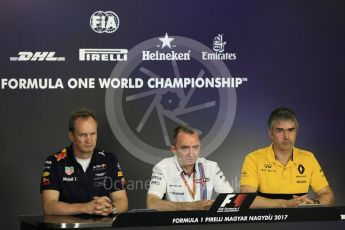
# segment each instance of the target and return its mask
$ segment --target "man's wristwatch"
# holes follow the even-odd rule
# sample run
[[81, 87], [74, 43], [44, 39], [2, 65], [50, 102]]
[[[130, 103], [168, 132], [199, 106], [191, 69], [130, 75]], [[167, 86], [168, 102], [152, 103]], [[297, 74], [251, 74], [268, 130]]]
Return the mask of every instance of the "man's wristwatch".
[[113, 204], [112, 209], [112, 213], [113, 215], [117, 214], [117, 210], [115, 206]]

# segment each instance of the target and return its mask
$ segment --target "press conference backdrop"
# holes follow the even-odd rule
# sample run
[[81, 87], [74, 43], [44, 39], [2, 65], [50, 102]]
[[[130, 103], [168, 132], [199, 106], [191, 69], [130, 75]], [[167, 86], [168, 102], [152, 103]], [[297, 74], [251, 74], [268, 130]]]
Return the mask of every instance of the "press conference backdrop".
[[[343, 146], [344, 108], [344, 1], [131, 1], [39, 1], [7, 0], [0, 3], [1, 34], [0, 70], [1, 82], [0, 96], [1, 148], [0, 166], [1, 188], [1, 225], [7, 229], [18, 228], [18, 214], [41, 214], [39, 183], [45, 157], [70, 143], [67, 138], [67, 123], [70, 112], [80, 107], [88, 107], [94, 110], [99, 120], [98, 146], [116, 154], [124, 171], [128, 184], [129, 208], [144, 208], [152, 166], [162, 158], [172, 156], [168, 149], [171, 131], [178, 123], [187, 123], [196, 126], [202, 133], [202, 155], [218, 163], [235, 190], [239, 191], [240, 170], [244, 156], [251, 151], [270, 144], [267, 134], [267, 118], [270, 112], [277, 107], [286, 106], [295, 110], [300, 124], [296, 146], [312, 151], [320, 162], [335, 193], [337, 205], [344, 205], [344, 150]], [[185, 79], [181, 88], [171, 88], [169, 84], [180, 78]], [[217, 79], [218, 83], [206, 88], [206, 80]]]

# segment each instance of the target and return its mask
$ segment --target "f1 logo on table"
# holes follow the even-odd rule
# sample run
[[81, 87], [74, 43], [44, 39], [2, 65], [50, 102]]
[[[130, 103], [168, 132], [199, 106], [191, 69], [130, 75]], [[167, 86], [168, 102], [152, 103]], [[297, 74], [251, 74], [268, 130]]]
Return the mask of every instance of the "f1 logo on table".
[[228, 194], [223, 201], [219, 208], [218, 208], [217, 212], [235, 212], [239, 211], [241, 205], [247, 196], [247, 194]]

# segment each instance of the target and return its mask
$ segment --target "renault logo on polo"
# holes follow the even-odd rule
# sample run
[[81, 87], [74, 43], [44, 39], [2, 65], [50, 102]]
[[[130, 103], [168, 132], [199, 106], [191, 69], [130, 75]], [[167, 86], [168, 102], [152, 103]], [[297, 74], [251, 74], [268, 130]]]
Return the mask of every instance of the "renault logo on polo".
[[298, 165], [298, 170], [300, 174], [303, 174], [305, 170], [304, 166], [301, 164]]

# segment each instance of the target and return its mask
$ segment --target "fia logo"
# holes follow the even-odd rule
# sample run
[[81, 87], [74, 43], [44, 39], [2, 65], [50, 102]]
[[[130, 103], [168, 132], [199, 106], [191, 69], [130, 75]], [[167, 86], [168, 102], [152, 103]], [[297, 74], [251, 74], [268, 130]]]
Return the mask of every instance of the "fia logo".
[[90, 21], [90, 25], [93, 30], [97, 33], [113, 33], [118, 29], [120, 21], [118, 15], [115, 13], [111, 11], [105, 11], [107, 12], [101, 11], [97, 11], [91, 15]]

